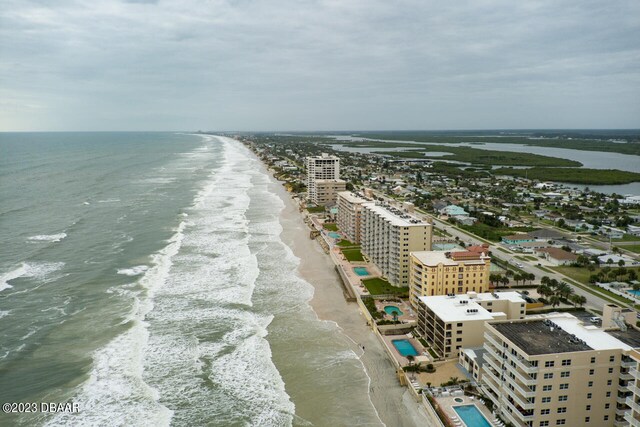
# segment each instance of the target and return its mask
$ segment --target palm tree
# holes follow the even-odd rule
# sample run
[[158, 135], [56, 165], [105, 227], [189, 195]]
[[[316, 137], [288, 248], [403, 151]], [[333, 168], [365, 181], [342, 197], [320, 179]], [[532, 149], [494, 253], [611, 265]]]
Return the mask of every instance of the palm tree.
[[556, 293], [549, 298], [549, 302], [555, 309], [555, 307], [560, 305], [561, 301], [560, 296], [559, 297]]
[[541, 285], [549, 285], [550, 281], [550, 278], [547, 276], [543, 276], [540, 281]]
[[413, 361], [415, 360], [415, 356], [411, 355], [409, 355], [408, 354], [407, 359], [409, 363], [409, 366], [412, 366]]
[[517, 287], [518, 285], [518, 284], [521, 279], [521, 275], [519, 273], [515, 273], [512, 277], [516, 284]]
[[535, 274], [533, 273], [527, 273], [527, 280], [529, 280], [531, 286], [533, 280], [535, 280]]
[[506, 277], [502, 277], [500, 281], [504, 286], [507, 286], [509, 283], [510, 282], [509, 278], [505, 276]]
[[555, 292], [565, 299], [568, 298], [571, 293], [573, 293], [573, 288], [566, 283], [565, 282], [561, 282], [557, 287]]
[[578, 305], [583, 306], [587, 301], [586, 297], [585, 297], [581, 295], [573, 294], [575, 295], [571, 295], [570, 298], [571, 302], [573, 302], [575, 308]]
[[542, 296], [542, 297], [546, 297], [553, 294], [553, 290], [548, 286], [544, 284], [542, 284], [538, 286], [537, 290], [538, 294]]

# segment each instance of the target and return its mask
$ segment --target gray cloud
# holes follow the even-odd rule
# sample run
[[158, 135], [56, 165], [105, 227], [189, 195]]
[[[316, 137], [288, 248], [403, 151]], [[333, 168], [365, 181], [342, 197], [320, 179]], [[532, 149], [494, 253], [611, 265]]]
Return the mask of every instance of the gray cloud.
[[446, 2], [424, 1], [269, 0], [103, 1], [71, 0], [45, 1], [3, 0], [0, 10], [0, 130], [145, 130], [242, 129], [248, 130], [379, 129], [543, 128], [640, 127], [640, 4], [636, 1], [536, 1], [518, 2], [494, 0]]

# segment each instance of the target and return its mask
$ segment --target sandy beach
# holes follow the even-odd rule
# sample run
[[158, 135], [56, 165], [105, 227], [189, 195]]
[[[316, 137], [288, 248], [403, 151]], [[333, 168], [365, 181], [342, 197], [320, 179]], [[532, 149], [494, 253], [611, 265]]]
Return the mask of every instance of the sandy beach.
[[[357, 354], [370, 380], [369, 389], [369, 399], [375, 409], [382, 424], [389, 426], [403, 426], [430, 425], [423, 408], [413, 398], [408, 390], [400, 385], [395, 375], [395, 369], [385, 352], [382, 345], [368, 326], [356, 303], [347, 303], [344, 299], [339, 277], [329, 256], [325, 254], [317, 243], [309, 238], [309, 229], [304, 222], [296, 204], [283, 187], [279, 186], [278, 193], [285, 203], [280, 220], [283, 227], [282, 239], [300, 260], [299, 274], [314, 287], [314, 295], [310, 303], [319, 319], [335, 323], [340, 328], [353, 352]], [[344, 425], [349, 425], [348, 419]]]

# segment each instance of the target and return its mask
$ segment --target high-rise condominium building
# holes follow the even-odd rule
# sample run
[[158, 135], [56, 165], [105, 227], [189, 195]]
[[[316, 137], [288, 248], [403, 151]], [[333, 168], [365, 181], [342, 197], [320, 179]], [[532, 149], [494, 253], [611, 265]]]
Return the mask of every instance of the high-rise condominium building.
[[[527, 427], [566, 426], [617, 426], [640, 425], [640, 395], [638, 387], [638, 352], [634, 350], [640, 347], [640, 331], [623, 326], [615, 330], [607, 330], [588, 324], [568, 313], [556, 313], [541, 318], [485, 323], [485, 340], [482, 366], [481, 387], [494, 404], [498, 414], [515, 426]], [[635, 322], [635, 312], [629, 310], [633, 321]], [[603, 318], [607, 316], [609, 307], [605, 307]]]
[[338, 206], [337, 223], [338, 227], [348, 240], [356, 244], [360, 244], [361, 221], [363, 205], [371, 200], [350, 192], [339, 192], [337, 202]]
[[431, 249], [432, 235], [432, 225], [411, 215], [407, 212], [385, 204], [376, 202], [362, 204], [361, 231], [361, 249], [382, 272], [386, 276], [390, 283], [396, 286], [409, 286], [409, 253], [415, 251], [427, 251]]
[[418, 296], [431, 296], [453, 294], [461, 294], [469, 292], [487, 292], [489, 288], [490, 258], [487, 247], [475, 246], [466, 251], [455, 252], [439, 251], [412, 252], [410, 258], [410, 302], [415, 309], [419, 308]]
[[307, 185], [308, 199], [315, 204], [321, 204], [318, 200], [318, 193], [316, 183], [317, 180], [340, 182], [344, 183], [345, 182], [339, 179], [340, 167], [340, 160], [337, 156], [329, 155], [327, 153], [323, 153], [319, 156], [310, 156], [305, 158], [305, 164], [307, 176]]

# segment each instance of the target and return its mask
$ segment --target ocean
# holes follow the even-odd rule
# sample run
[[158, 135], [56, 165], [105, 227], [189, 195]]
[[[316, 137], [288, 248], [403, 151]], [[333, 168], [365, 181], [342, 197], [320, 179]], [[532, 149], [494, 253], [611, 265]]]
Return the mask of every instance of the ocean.
[[77, 413], [0, 414], [0, 425], [240, 426], [245, 425], [381, 425], [368, 397], [369, 379], [346, 337], [334, 323], [319, 320], [309, 304], [314, 288], [296, 273], [299, 261], [281, 238], [280, 212], [286, 207], [277, 184], [250, 151], [237, 141], [221, 137], [172, 133], [0, 133], [0, 330], [0, 402], [72, 402], [80, 408]]

